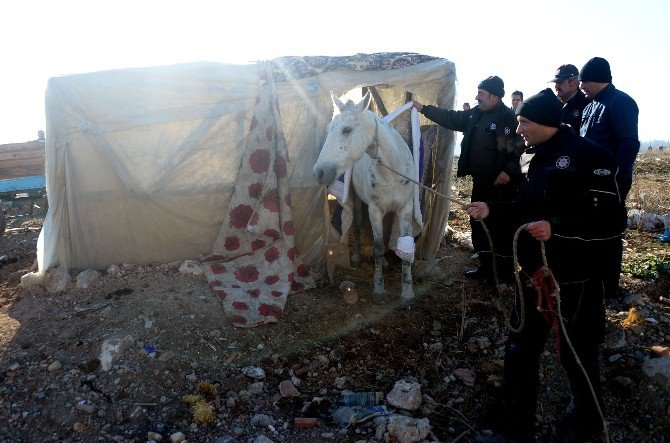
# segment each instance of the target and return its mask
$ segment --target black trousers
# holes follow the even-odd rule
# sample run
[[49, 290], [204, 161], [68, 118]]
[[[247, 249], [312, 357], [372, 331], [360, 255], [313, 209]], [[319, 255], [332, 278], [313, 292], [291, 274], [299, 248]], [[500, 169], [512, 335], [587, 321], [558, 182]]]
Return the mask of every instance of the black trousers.
[[623, 247], [623, 238], [618, 238], [602, 242], [598, 247], [598, 262], [596, 266], [599, 277], [603, 280], [604, 286], [604, 295], [606, 299], [614, 299], [618, 298], [618, 290], [621, 271], [622, 267]]
[[[499, 275], [503, 281], [512, 281], [513, 272], [512, 247], [514, 233], [517, 227], [513, 225], [509, 219], [502, 217], [490, 216], [484, 220], [493, 240], [493, 248], [495, 252]], [[517, 185], [513, 184], [494, 186], [492, 180], [473, 179], [472, 202], [479, 201], [487, 202], [494, 201], [508, 201], [516, 197], [518, 190]], [[492, 262], [491, 245], [480, 221], [471, 217], [470, 224], [472, 232], [471, 237], [474, 249], [478, 254], [481, 266], [488, 272], [492, 273]]]
[[[534, 289], [524, 288], [525, 304], [525, 327], [518, 333], [511, 333], [506, 344], [504, 377], [505, 381], [504, 393], [505, 407], [505, 432], [521, 441], [533, 441], [535, 415], [539, 384], [539, 361], [552, 328], [536, 308]], [[569, 338], [591, 382], [599, 402], [601, 397], [599, 358], [599, 345], [602, 341], [604, 328], [603, 290], [601, 281], [588, 280], [583, 282], [560, 284], [561, 310]], [[598, 431], [602, 429], [602, 424], [593, 398], [584, 375], [568, 345], [565, 337], [561, 330], [559, 344], [561, 362], [566, 371], [574, 398], [574, 414], [580, 421], [580, 428], [590, 431]], [[512, 315], [511, 323], [514, 328], [519, 327], [519, 307], [517, 294], [517, 309]]]

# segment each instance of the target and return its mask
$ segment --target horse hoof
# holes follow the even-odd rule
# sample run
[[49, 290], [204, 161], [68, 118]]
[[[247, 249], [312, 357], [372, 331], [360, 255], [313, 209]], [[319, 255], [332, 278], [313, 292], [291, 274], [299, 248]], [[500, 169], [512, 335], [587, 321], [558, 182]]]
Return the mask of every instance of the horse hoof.
[[402, 293], [401, 294], [401, 298], [406, 301], [411, 300], [415, 298], [415, 294], [411, 291], [412, 292]]
[[388, 296], [386, 293], [382, 293], [378, 294], [374, 293], [376, 294], [373, 294], [373, 302], [376, 304], [384, 304], [388, 302]]

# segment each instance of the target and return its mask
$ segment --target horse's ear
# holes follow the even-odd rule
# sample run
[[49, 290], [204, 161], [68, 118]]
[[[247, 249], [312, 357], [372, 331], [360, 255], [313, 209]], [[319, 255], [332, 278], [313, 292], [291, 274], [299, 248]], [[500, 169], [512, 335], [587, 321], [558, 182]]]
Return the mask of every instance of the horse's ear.
[[368, 91], [361, 101], [356, 105], [356, 108], [359, 113], [362, 112], [368, 108], [370, 104], [371, 100], [371, 94], [369, 90]]
[[330, 92], [333, 103], [336, 108], [339, 109], [339, 112], [342, 112], [345, 106], [345, 105], [332, 91]]

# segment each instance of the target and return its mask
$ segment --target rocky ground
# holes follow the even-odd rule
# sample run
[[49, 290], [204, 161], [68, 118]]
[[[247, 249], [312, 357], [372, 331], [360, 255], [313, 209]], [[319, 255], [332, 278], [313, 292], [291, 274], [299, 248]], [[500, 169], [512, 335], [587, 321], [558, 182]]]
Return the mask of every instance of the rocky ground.
[[[450, 223], [454, 231], [440, 247], [441, 275], [415, 280], [416, 302], [401, 305], [399, 298], [399, 266], [386, 278], [392, 301], [383, 307], [371, 303], [371, 263], [358, 270], [338, 269], [335, 279], [353, 281], [360, 298], [354, 305], [345, 305], [336, 283], [289, 297], [284, 317], [278, 324], [246, 330], [232, 328], [203, 278], [179, 272], [180, 263], [141, 266], [120, 264], [114, 272], [105, 272], [87, 288], [77, 288], [73, 282], [65, 292], [50, 295], [41, 289], [22, 290], [19, 279], [33, 264], [40, 219], [9, 218], [8, 230], [0, 243], [0, 319], [0, 441], [203, 441], [208, 442], [423, 441], [472, 441], [479, 435], [487, 435], [499, 416], [506, 323], [496, 304], [497, 295], [488, 287], [461, 278], [462, 271], [474, 264], [459, 238], [467, 237], [467, 217], [458, 209]], [[608, 337], [601, 356], [605, 412], [612, 442], [670, 441], [670, 377], [668, 370], [670, 335], [670, 278], [661, 265], [670, 258], [670, 245], [658, 243], [658, 232], [646, 233], [631, 229], [627, 234], [626, 262], [631, 273], [622, 278], [622, 299], [607, 303]], [[551, 441], [555, 421], [568, 409], [570, 392], [550, 341], [542, 361], [542, 389], [538, 411], [538, 441]], [[366, 400], [380, 403], [381, 408], [347, 407], [344, 403]], [[640, 321], [621, 324], [635, 307]], [[381, 392], [367, 397], [342, 395], [348, 393]], [[103, 347], [114, 357], [108, 369]]]

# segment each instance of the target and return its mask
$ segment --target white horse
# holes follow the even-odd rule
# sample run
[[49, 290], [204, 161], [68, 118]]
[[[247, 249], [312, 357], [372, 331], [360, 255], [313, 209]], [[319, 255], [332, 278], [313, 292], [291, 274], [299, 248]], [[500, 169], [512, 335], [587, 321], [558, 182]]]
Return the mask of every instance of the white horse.
[[[409, 177], [413, 176], [414, 161], [410, 149], [400, 134], [389, 124], [367, 109], [370, 103], [371, 97], [369, 91], [357, 105], [350, 100], [345, 104], [335, 95], [331, 93], [334, 106], [339, 109], [339, 114], [335, 114], [329, 125], [326, 140], [313, 170], [314, 175], [320, 184], [330, 185], [346, 170], [353, 165], [352, 183], [354, 190], [354, 250], [352, 256], [352, 264], [356, 266], [360, 265], [360, 242], [361, 200], [368, 205], [368, 211], [374, 238], [374, 255], [375, 265], [373, 298], [376, 303], [385, 303], [388, 299], [384, 289], [383, 268], [388, 266], [384, 258], [385, 247], [383, 239], [383, 219], [385, 214], [389, 212], [395, 213], [400, 237], [412, 236], [413, 200], [414, 185], [409, 181], [374, 162], [373, 159], [379, 159], [385, 165]], [[414, 297], [410, 262], [402, 260], [401, 298], [409, 299]]]

